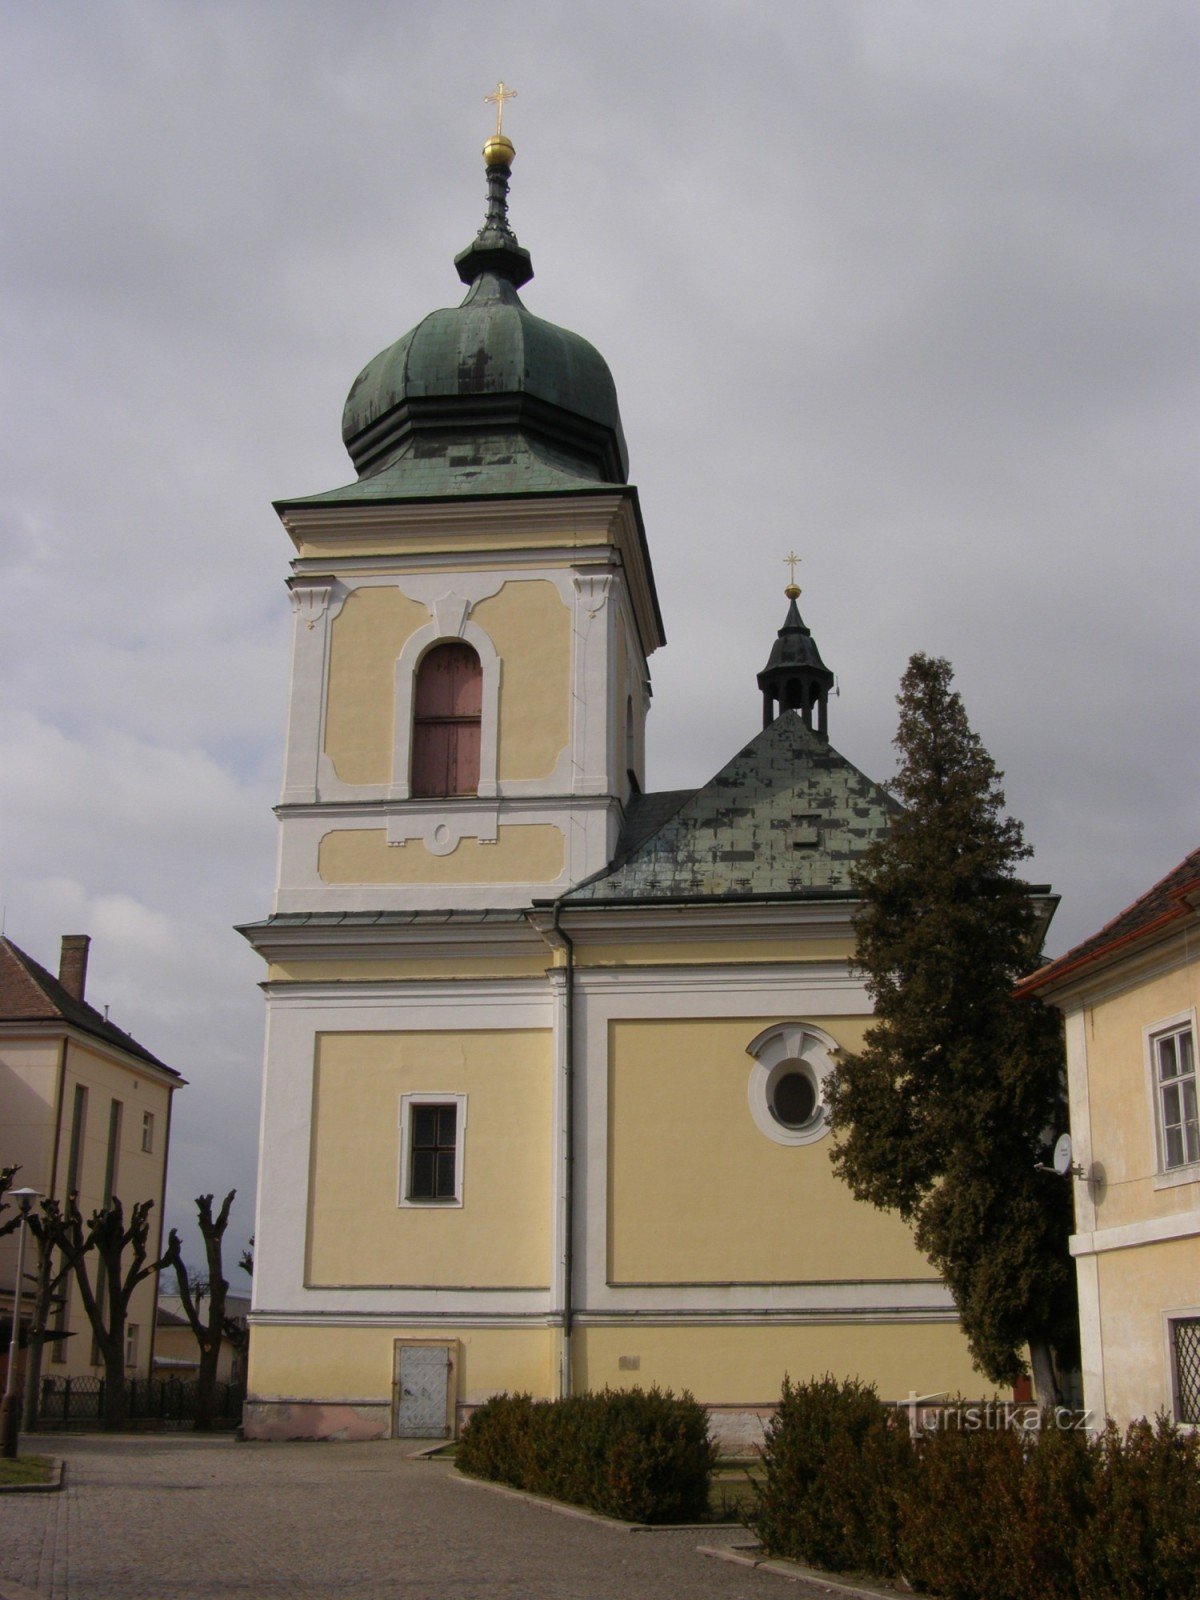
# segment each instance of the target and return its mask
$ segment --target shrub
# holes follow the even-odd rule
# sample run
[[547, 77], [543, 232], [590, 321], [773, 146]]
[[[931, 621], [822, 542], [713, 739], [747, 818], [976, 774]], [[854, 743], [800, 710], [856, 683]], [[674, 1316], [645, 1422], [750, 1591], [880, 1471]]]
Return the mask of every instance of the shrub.
[[1143, 1420], [1132, 1423], [1123, 1438], [1111, 1420], [1099, 1441], [1088, 1528], [1077, 1549], [1078, 1591], [1083, 1600], [1195, 1600], [1200, 1594], [1200, 1436], [1182, 1432], [1161, 1414], [1153, 1425]]
[[652, 1523], [701, 1520], [707, 1515], [709, 1486], [718, 1448], [709, 1438], [707, 1412], [688, 1394], [636, 1389], [575, 1396], [560, 1401], [534, 1401], [527, 1395], [493, 1397], [470, 1417], [460, 1440], [456, 1460], [461, 1471], [578, 1504], [624, 1520]]
[[765, 1477], [748, 1520], [766, 1549], [821, 1568], [891, 1577], [898, 1574], [899, 1494], [911, 1470], [912, 1450], [906, 1418], [882, 1404], [872, 1386], [825, 1377], [794, 1385], [786, 1378], [779, 1407], [767, 1430], [762, 1454]]
[[[1076, 1539], [1088, 1516], [1095, 1451], [1085, 1434], [1052, 1427], [1049, 1418], [1032, 1414], [1033, 1427], [1003, 1426], [1004, 1411], [972, 1407], [977, 1425], [943, 1427], [920, 1435], [916, 1443], [914, 1469], [901, 1499], [901, 1556], [905, 1574], [915, 1586], [953, 1600], [1070, 1600], [1077, 1595], [1074, 1573]], [[971, 1415], [950, 1409], [947, 1421]]]

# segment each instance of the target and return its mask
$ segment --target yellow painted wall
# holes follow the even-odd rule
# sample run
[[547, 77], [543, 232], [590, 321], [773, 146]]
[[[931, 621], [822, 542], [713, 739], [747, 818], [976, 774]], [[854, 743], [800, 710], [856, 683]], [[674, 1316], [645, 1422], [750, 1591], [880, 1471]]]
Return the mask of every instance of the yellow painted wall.
[[802, 939], [747, 939], [740, 937], [686, 940], [627, 940], [609, 943], [584, 943], [581, 936], [575, 946], [575, 965], [582, 967], [653, 965], [702, 965], [815, 962], [846, 961], [853, 955], [853, 940], [838, 938]]
[[[0, 1039], [0, 1166], [18, 1165], [21, 1169], [16, 1184], [48, 1192], [52, 1162], [54, 1119], [61, 1042], [58, 1038], [30, 1039]], [[11, 1235], [0, 1247], [6, 1243], [13, 1249]]]
[[496, 594], [474, 606], [471, 617], [490, 637], [502, 661], [499, 720], [498, 773], [500, 781], [549, 777], [570, 737], [571, 616], [555, 585], [546, 579], [506, 582]]
[[429, 620], [427, 608], [405, 597], [397, 587], [370, 587], [357, 588], [348, 596], [331, 626], [328, 693], [326, 710], [325, 749], [341, 782], [360, 784], [384, 784], [391, 780], [394, 743], [395, 688], [394, 679], [396, 659], [409, 636]]
[[1174, 1411], [1163, 1311], [1189, 1311], [1195, 1316], [1200, 1305], [1200, 1236], [1104, 1252], [1097, 1257], [1107, 1412], [1123, 1425], [1138, 1416], [1153, 1417], [1158, 1410]]
[[483, 844], [477, 839], [463, 838], [452, 852], [439, 857], [428, 850], [422, 840], [411, 840], [403, 845], [388, 845], [386, 829], [333, 830], [322, 837], [318, 851], [318, 871], [323, 882], [331, 884], [474, 884], [555, 882], [563, 870], [565, 843], [561, 830], [550, 824], [500, 824], [495, 844]]
[[[610, 1023], [609, 1172], [609, 1278], [615, 1283], [803, 1282], [852, 1279], [936, 1279], [936, 1273], [916, 1250], [906, 1227], [895, 1217], [856, 1202], [831, 1170], [829, 1136], [805, 1146], [783, 1146], [764, 1136], [751, 1118], [746, 1087], [754, 1063], [745, 1048], [772, 1018], [619, 1022]], [[858, 1019], [808, 1018], [850, 1049], [860, 1044], [865, 1023]], [[737, 1198], [752, 1192], [753, 1210]]]
[[[442, 1287], [545, 1287], [550, 1273], [552, 1040], [549, 1030], [495, 1030], [452, 1034], [443, 1032], [325, 1034], [318, 1037], [315, 1071], [308, 1235], [307, 1281], [316, 1286], [423, 1285]], [[468, 1095], [462, 1206], [402, 1207], [398, 1204], [400, 1095], [423, 1092]]]
[[[832, 1371], [836, 1377], [856, 1377], [875, 1383], [882, 1398], [892, 1400], [945, 1391], [975, 1397], [993, 1394], [994, 1388], [972, 1366], [963, 1334], [956, 1323], [872, 1324], [846, 1323], [740, 1326], [730, 1324], [665, 1326], [629, 1325], [578, 1328], [573, 1339], [574, 1383], [579, 1388], [670, 1386], [689, 1389], [701, 1403], [763, 1405], [777, 1402], [785, 1374], [797, 1381]], [[637, 1370], [621, 1370], [618, 1359], [623, 1356], [639, 1360]]]
[[384, 960], [292, 960], [268, 965], [268, 982], [343, 982], [426, 981], [444, 978], [459, 979], [496, 979], [543, 976], [551, 963], [551, 953], [548, 949], [539, 955], [456, 959], [449, 957]]
[[1085, 1018], [1092, 1148], [1104, 1168], [1106, 1182], [1094, 1191], [1097, 1202], [1096, 1226], [1100, 1230], [1196, 1208], [1200, 1203], [1200, 1182], [1155, 1190], [1153, 1179], [1157, 1166], [1153, 1104], [1145, 1059], [1144, 1028], [1200, 1004], [1200, 958], [1095, 1006]]
[[376, 1325], [364, 1327], [255, 1326], [251, 1332], [248, 1391], [252, 1399], [366, 1400], [391, 1401], [396, 1338], [458, 1341], [458, 1402], [477, 1403], [496, 1392], [525, 1390], [541, 1398], [556, 1393], [557, 1331], [546, 1327], [514, 1328], [441, 1328]]

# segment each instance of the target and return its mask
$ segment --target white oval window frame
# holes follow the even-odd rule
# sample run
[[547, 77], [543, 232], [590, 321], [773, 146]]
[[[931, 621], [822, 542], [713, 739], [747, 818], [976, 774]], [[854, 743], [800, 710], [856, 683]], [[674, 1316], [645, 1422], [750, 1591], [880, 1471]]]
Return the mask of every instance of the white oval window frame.
[[[754, 1058], [747, 1086], [748, 1108], [758, 1129], [774, 1142], [791, 1147], [815, 1143], [829, 1133], [829, 1122], [824, 1093], [824, 1082], [833, 1069], [833, 1057], [838, 1048], [836, 1041], [822, 1031], [806, 1024], [787, 1023], [774, 1025], [760, 1033], [747, 1047], [747, 1053]], [[771, 1105], [774, 1090], [780, 1078], [798, 1068], [809, 1076], [816, 1092], [816, 1109], [808, 1121], [799, 1127], [787, 1127], [776, 1118]]]

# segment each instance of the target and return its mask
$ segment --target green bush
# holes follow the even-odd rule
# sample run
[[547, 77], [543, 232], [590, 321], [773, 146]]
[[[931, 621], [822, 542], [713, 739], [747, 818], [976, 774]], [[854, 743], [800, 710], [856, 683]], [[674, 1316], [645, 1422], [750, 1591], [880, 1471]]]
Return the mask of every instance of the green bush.
[[1095, 1448], [1096, 1466], [1088, 1527], [1078, 1543], [1076, 1562], [1080, 1600], [1196, 1600], [1200, 1595], [1200, 1436], [1182, 1432], [1161, 1415], [1153, 1426], [1144, 1420], [1132, 1423], [1123, 1437], [1111, 1420]]
[[708, 1413], [687, 1394], [636, 1389], [574, 1396], [560, 1401], [535, 1401], [527, 1395], [493, 1397], [471, 1416], [461, 1436], [455, 1461], [461, 1471], [588, 1507], [621, 1520], [654, 1523], [702, 1520], [707, 1515], [709, 1487], [718, 1449], [708, 1436]]
[[912, 1450], [906, 1417], [881, 1403], [874, 1389], [855, 1380], [840, 1381], [828, 1376], [795, 1385], [785, 1379], [780, 1405], [768, 1427], [762, 1453], [764, 1478], [748, 1521], [767, 1550], [825, 1569], [892, 1577], [898, 1575], [899, 1496], [911, 1470]]
[[916, 1590], [951, 1600], [1200, 1600], [1200, 1439], [1160, 1417], [1155, 1425], [1135, 1422], [1123, 1436], [1111, 1422], [1101, 1438], [1056, 1423], [1050, 1413], [1007, 1423], [1003, 1407], [949, 1407], [939, 1427], [909, 1440], [906, 1413], [885, 1407], [868, 1386], [826, 1378], [785, 1388], [763, 1450], [765, 1477], [750, 1523], [767, 1549], [824, 1569], [906, 1578]]

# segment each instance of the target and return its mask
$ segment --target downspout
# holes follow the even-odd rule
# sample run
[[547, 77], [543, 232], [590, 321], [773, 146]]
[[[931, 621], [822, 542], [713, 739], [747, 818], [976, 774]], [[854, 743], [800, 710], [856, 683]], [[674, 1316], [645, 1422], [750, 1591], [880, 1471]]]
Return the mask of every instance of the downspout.
[[560, 1391], [563, 1398], [569, 1397], [572, 1389], [571, 1345], [573, 1321], [572, 1282], [573, 1278], [574, 1194], [574, 946], [570, 937], [562, 928], [560, 922], [562, 903], [560, 898], [554, 902], [553, 934], [565, 956], [564, 1019], [563, 1034], [563, 1111], [564, 1133], [562, 1270], [563, 1276], [562, 1341], [560, 1375]]
[[[163, 1162], [161, 1182], [160, 1214], [158, 1220], [156, 1260], [162, 1257], [162, 1240], [165, 1216], [167, 1181], [173, 1101], [178, 1084], [167, 1084], [168, 1098], [163, 1148]], [[147, 1379], [153, 1378], [157, 1328], [157, 1321], [160, 1286], [160, 1269], [156, 1266], [153, 1273], [154, 1288], [153, 1305], [150, 1321]]]

